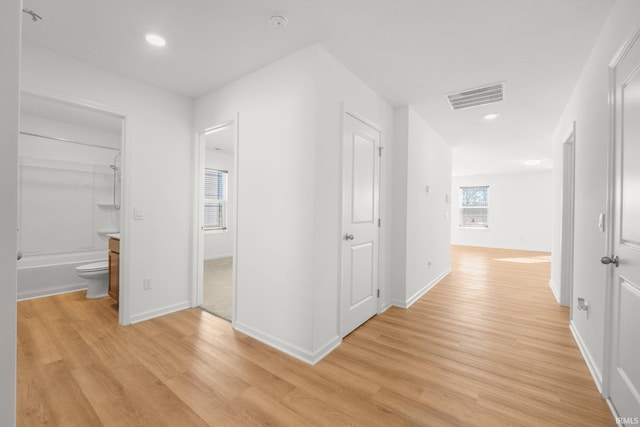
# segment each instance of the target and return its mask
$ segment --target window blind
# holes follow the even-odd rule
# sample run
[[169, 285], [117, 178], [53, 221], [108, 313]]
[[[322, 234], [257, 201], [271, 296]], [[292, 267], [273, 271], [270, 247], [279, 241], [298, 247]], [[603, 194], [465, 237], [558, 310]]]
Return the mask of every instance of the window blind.
[[226, 230], [226, 220], [227, 178], [228, 172], [214, 169], [206, 168], [204, 175], [204, 230]]
[[460, 221], [459, 225], [462, 227], [488, 227], [488, 212], [489, 208], [488, 203], [488, 186], [476, 186], [472, 187], [460, 187]]

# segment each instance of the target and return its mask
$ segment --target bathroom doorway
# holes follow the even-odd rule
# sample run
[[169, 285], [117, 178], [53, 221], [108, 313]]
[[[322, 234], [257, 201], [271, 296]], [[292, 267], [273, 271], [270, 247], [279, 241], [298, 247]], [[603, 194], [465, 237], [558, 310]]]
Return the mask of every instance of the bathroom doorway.
[[233, 321], [235, 278], [236, 205], [237, 181], [236, 177], [237, 151], [235, 121], [226, 121], [199, 134], [198, 143], [198, 225], [198, 290], [197, 305], [208, 312], [229, 322]]
[[[17, 264], [17, 296], [19, 300], [42, 297], [88, 289], [87, 297], [109, 298], [101, 287], [109, 280], [108, 253], [109, 235], [118, 236], [121, 231], [120, 213], [122, 208], [124, 117], [92, 106], [23, 91], [21, 98], [18, 157], [18, 246], [20, 259]], [[112, 303], [119, 322], [124, 325], [126, 304], [119, 304], [120, 298]]]

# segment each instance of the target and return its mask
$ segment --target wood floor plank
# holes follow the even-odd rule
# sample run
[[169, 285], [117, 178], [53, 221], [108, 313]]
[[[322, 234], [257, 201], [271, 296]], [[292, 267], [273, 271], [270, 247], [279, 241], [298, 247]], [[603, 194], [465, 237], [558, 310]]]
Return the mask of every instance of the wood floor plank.
[[42, 383], [48, 385], [42, 390], [47, 407], [56, 409], [50, 411], [52, 415], [52, 425], [69, 426], [76, 426], [80, 427], [97, 425], [101, 424], [100, 420], [84, 393], [76, 381], [68, 367], [63, 360], [44, 365], [40, 370]]
[[116, 378], [111, 369], [100, 363], [96, 363], [75, 370], [71, 372], [104, 426], [116, 426], [120, 424], [122, 419], [126, 419], [132, 425], [140, 426], [151, 425], [136, 408], [135, 400], [131, 399], [124, 385]]
[[367, 426], [603, 426], [616, 425], [606, 403], [599, 394], [568, 327], [568, 308], [557, 305], [548, 286], [549, 258], [545, 253], [480, 248], [452, 247], [452, 273], [408, 309], [393, 307], [367, 322], [344, 339], [340, 346], [315, 366], [309, 366], [232, 329], [228, 322], [194, 308], [126, 327], [117, 325], [117, 307], [110, 298], [87, 300], [82, 291], [18, 303], [17, 426], [87, 426], [332, 426], [336, 425]]
[[126, 367], [120, 368], [113, 371], [115, 377], [125, 389], [131, 401], [135, 403], [137, 409], [149, 425], [170, 427], [183, 425], [196, 427], [207, 425], [202, 418], [187, 405], [163, 382], [153, 375], [154, 374], [141, 364], [134, 363]]

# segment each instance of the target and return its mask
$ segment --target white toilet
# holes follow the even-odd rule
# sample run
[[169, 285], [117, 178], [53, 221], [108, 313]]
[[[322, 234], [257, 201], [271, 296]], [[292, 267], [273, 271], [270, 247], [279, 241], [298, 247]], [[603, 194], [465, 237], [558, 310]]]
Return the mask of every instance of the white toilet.
[[88, 281], [88, 286], [86, 296], [86, 298], [100, 298], [108, 295], [108, 282], [109, 276], [108, 265], [108, 261], [101, 261], [93, 263], [82, 265], [75, 268], [76, 274], [80, 277]]

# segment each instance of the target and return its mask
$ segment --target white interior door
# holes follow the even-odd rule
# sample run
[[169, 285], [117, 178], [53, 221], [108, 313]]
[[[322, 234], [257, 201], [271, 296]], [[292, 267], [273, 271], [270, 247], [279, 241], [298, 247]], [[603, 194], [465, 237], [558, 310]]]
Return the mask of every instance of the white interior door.
[[342, 307], [341, 332], [343, 337], [377, 313], [378, 303], [379, 201], [380, 131], [345, 112], [343, 136], [343, 220], [342, 229], [343, 233], [342, 262]]
[[[637, 330], [640, 325], [640, 113], [640, 43], [636, 38], [627, 47], [614, 69], [615, 75], [615, 150], [616, 154], [615, 173], [615, 209], [613, 233], [613, 254], [611, 258], [619, 257], [619, 266], [616, 258], [609, 265], [611, 272], [611, 304], [612, 345], [610, 349], [609, 387], [611, 400], [620, 416], [629, 420], [635, 420], [634, 425], [640, 416], [640, 335]], [[605, 256], [603, 263], [609, 261]]]

